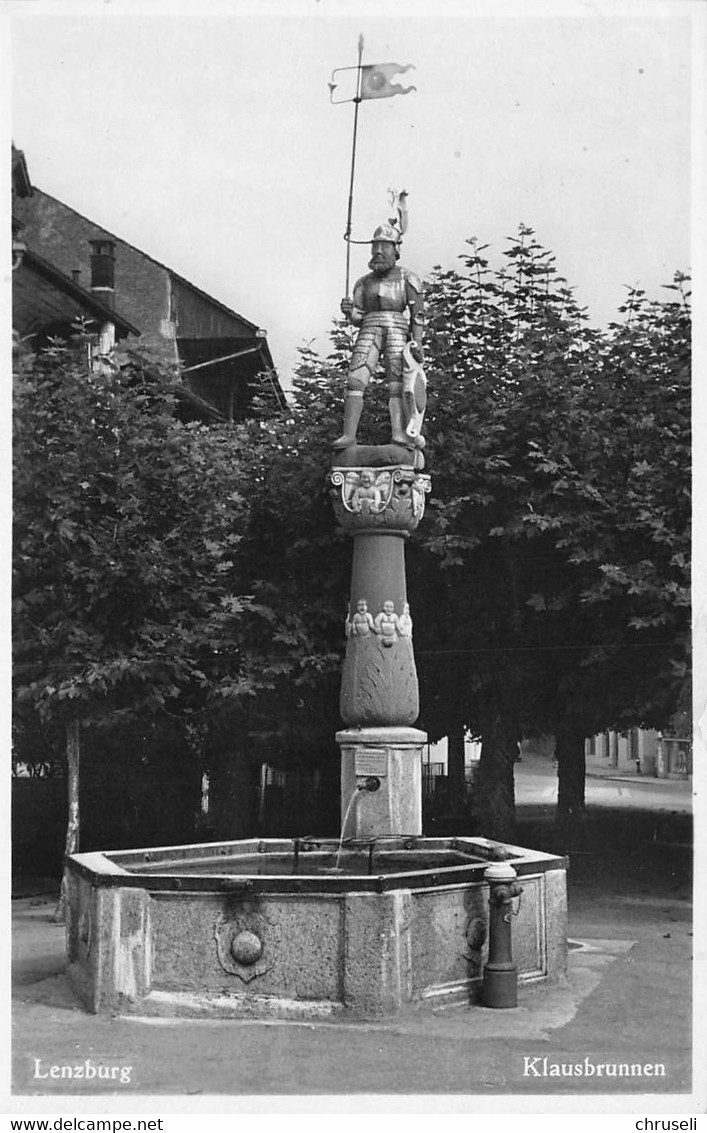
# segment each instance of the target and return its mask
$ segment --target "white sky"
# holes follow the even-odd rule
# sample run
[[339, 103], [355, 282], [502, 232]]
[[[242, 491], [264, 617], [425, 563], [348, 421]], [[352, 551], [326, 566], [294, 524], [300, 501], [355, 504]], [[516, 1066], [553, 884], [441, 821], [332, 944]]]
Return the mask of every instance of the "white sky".
[[[290, 0], [286, 3], [202, 3], [197, 7], [96, 0], [91, 4], [6, 2], [13, 68], [12, 137], [25, 152], [33, 183], [155, 257], [267, 330], [275, 363], [286, 382], [299, 345], [312, 339], [322, 351], [344, 289], [346, 216], [354, 106], [330, 104], [327, 85], [332, 69], [356, 64], [358, 34], [365, 35], [364, 63], [395, 61], [417, 67], [400, 80], [418, 86], [412, 94], [361, 104], [353, 236], [365, 240], [388, 215], [387, 190], [392, 187], [409, 191], [410, 225], [401, 261], [424, 276], [436, 262], [451, 268], [471, 235], [491, 244], [494, 263], [521, 221], [532, 226], [598, 326], [613, 318], [629, 283], [657, 295], [676, 269], [690, 269], [691, 17], [700, 6], [678, 0], [610, 4], [564, 1], [555, 8], [528, 0], [521, 4], [385, 3]], [[352, 249], [352, 278], [366, 270], [368, 248]]]

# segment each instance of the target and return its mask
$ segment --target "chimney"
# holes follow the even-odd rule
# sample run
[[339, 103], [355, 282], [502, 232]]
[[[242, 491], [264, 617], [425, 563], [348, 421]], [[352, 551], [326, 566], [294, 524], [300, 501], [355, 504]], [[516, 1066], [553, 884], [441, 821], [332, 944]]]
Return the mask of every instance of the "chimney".
[[91, 267], [91, 292], [111, 309], [115, 307], [115, 241], [108, 239], [97, 239], [89, 241], [91, 249], [90, 263]]
[[81, 269], [72, 269], [72, 279], [75, 284], [80, 285], [80, 281]]

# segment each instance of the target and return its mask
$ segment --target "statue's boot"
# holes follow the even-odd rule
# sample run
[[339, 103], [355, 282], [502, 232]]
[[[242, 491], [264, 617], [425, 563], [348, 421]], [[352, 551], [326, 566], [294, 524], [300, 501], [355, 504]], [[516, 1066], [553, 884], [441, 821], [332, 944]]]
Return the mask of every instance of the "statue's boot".
[[344, 402], [344, 433], [332, 443], [332, 447], [337, 450], [342, 450], [356, 444], [357, 431], [363, 409], [363, 393], [356, 391], [348, 391]]
[[393, 443], [409, 448], [414, 447], [414, 441], [409, 437], [405, 431], [405, 422], [402, 396], [391, 396], [388, 402], [391, 426], [391, 435]]

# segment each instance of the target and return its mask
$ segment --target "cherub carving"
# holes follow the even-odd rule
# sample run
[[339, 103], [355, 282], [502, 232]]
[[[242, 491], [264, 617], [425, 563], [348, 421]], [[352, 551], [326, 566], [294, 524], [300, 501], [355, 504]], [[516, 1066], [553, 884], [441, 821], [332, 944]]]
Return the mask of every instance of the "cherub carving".
[[408, 603], [404, 603], [402, 616], [401, 614], [397, 620], [397, 629], [401, 637], [412, 637], [412, 621], [410, 613], [410, 607]]
[[351, 496], [350, 505], [352, 511], [361, 514], [377, 514], [383, 510], [385, 505], [381, 490], [376, 484], [373, 472], [365, 470], [360, 473], [359, 481]]
[[345, 626], [347, 638], [352, 635], [357, 636], [365, 636], [375, 631], [374, 619], [368, 610], [367, 601], [363, 598], [358, 600], [356, 612], [351, 618], [347, 612], [347, 617]]
[[383, 646], [391, 647], [397, 639], [398, 619], [394, 611], [394, 604], [391, 600], [384, 602], [382, 611], [377, 616], [375, 620], [375, 630], [381, 637]]

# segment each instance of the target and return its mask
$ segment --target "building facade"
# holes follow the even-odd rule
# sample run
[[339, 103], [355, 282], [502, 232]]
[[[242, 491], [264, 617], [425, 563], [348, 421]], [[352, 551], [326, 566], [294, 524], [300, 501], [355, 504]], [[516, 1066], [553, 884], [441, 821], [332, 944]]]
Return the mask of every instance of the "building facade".
[[601, 733], [588, 739], [585, 745], [585, 751], [588, 758], [593, 758], [609, 770], [622, 771], [660, 778], [687, 779], [692, 776], [692, 744], [691, 739], [649, 729], [633, 728], [624, 733], [609, 731]]
[[[106, 312], [111, 313], [116, 338], [130, 337], [163, 359], [180, 365], [184, 401], [195, 410], [201, 405], [202, 416], [234, 422], [247, 416], [256, 394], [274, 407], [284, 403], [264, 330], [207, 294], [164, 265], [59, 200], [31, 185], [24, 155], [13, 147], [13, 254], [16, 269], [13, 273], [13, 326], [19, 335], [39, 343], [49, 330], [56, 335], [63, 316], [82, 314], [106, 324]], [[35, 278], [38, 263], [55, 274], [55, 285], [68, 293], [64, 311], [58, 303], [55, 320], [45, 318], [45, 309], [32, 311], [33, 293], [41, 290]]]
[[75, 276], [70, 276], [44, 257], [28, 247], [25, 238], [26, 225], [20, 215], [24, 210], [23, 203], [32, 198], [34, 192], [23, 154], [13, 147], [12, 154], [12, 251], [13, 329], [18, 337], [34, 349], [39, 349], [53, 338], [71, 338], [79, 321], [87, 328], [82, 338], [82, 348], [91, 353], [107, 353], [119, 340], [139, 335], [139, 329], [108, 304], [104, 295], [99, 292], [91, 293], [82, 288]]

